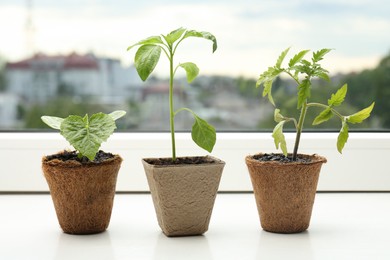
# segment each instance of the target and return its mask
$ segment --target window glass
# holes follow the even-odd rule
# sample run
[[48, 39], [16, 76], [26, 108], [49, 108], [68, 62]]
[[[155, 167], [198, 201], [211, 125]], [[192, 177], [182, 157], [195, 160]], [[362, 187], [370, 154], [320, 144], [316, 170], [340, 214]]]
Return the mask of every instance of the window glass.
[[[184, 43], [176, 56], [176, 63], [192, 61], [200, 67], [200, 75], [192, 84], [187, 84], [182, 73], [178, 72], [175, 84], [175, 107], [187, 106], [209, 121], [220, 131], [255, 131], [272, 129], [275, 124], [273, 120], [273, 107], [262, 95], [262, 88], [255, 87], [259, 74], [275, 63], [280, 52], [290, 46], [292, 54], [304, 49], [318, 50], [324, 48], [333, 48], [321, 65], [331, 73], [332, 82], [316, 81], [312, 93], [313, 100], [325, 102], [336, 89], [348, 82], [349, 90], [341, 113], [350, 114], [377, 101], [372, 117], [363, 124], [350, 127], [354, 129], [385, 130], [390, 128], [390, 11], [390, 2], [386, 0], [349, 0], [345, 1], [323, 0], [266, 1], [234, 0], [213, 1], [199, 0], [135, 1], [71, 0], [65, 1], [31, 0], [22, 1], [2, 0], [0, 4], [0, 30], [2, 37], [0, 43], [0, 130], [25, 130], [46, 128], [39, 119], [41, 115], [65, 116], [71, 114], [95, 113], [99, 111], [108, 112], [118, 109], [126, 110], [128, 114], [125, 119], [118, 121], [119, 128], [132, 131], [160, 131], [169, 129], [168, 110], [168, 65], [163, 55], [151, 78], [144, 82], [139, 79], [133, 64], [134, 50], [126, 52], [128, 46], [151, 35], [165, 34], [179, 27], [212, 32], [218, 40], [218, 50], [212, 55], [210, 42], [195, 39]], [[277, 80], [273, 92], [277, 105], [284, 114], [297, 115], [294, 83], [282, 77]], [[184, 113], [176, 118], [177, 130], [189, 130], [193, 119]], [[340, 122], [333, 120], [315, 129], [339, 129]], [[309, 112], [307, 130], [315, 116]]]

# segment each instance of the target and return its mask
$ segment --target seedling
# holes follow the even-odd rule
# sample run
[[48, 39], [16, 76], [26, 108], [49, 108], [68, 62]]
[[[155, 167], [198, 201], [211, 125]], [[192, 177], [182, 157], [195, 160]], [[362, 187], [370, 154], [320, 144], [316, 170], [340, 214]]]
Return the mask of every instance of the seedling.
[[50, 116], [41, 116], [42, 121], [52, 128], [60, 130], [61, 135], [78, 151], [78, 157], [81, 158], [84, 156], [93, 161], [102, 143], [107, 140], [109, 136], [113, 133], [116, 128], [115, 120], [119, 119], [127, 113], [124, 111], [116, 111], [109, 114], [100, 113], [94, 114], [90, 117], [86, 115], [83, 117], [75, 115], [71, 115], [66, 118], [62, 118]]
[[256, 88], [263, 84], [263, 97], [267, 96], [269, 101], [275, 106], [271, 91], [273, 82], [280, 74], [284, 73], [291, 77], [298, 85], [297, 102], [297, 109], [300, 109], [300, 115], [298, 121], [294, 118], [286, 117], [280, 113], [280, 110], [276, 108], [274, 114], [274, 118], [277, 123], [272, 134], [277, 149], [281, 149], [284, 155], [287, 156], [287, 147], [283, 131], [284, 124], [288, 122], [293, 122], [296, 129], [296, 134], [295, 143], [292, 160], [297, 160], [298, 149], [305, 119], [308, 108], [314, 107], [318, 107], [323, 109], [313, 121], [312, 125], [318, 125], [327, 121], [335, 115], [341, 120], [341, 128], [337, 140], [337, 150], [341, 153], [348, 139], [349, 124], [353, 124], [360, 123], [364, 120], [369, 117], [374, 106], [375, 102], [366, 108], [358, 112], [348, 116], [344, 116], [335, 109], [343, 103], [347, 92], [347, 84], [344, 85], [332, 95], [326, 104], [308, 102], [311, 94], [312, 79], [317, 77], [330, 82], [329, 72], [321, 67], [319, 63], [331, 49], [322, 49], [314, 53], [313, 51], [311, 61], [304, 59], [305, 55], [311, 51], [305, 50], [301, 51], [295, 55], [290, 60], [287, 67], [283, 68], [282, 64], [290, 48], [288, 48], [281, 53], [277, 60], [275, 66], [271, 67], [266, 71], [261, 74], [256, 84]]
[[169, 61], [169, 97], [170, 119], [170, 125], [172, 148], [172, 161], [176, 160], [175, 130], [174, 119], [177, 114], [182, 111], [186, 111], [193, 115], [194, 119], [194, 122], [191, 133], [193, 141], [200, 147], [211, 153], [216, 142], [216, 132], [214, 127], [194, 113], [190, 108], [181, 108], [175, 111], [174, 109], [173, 94], [173, 89], [174, 77], [178, 68], [181, 68], [185, 70], [188, 83], [190, 83], [196, 78], [199, 73], [199, 69], [196, 64], [190, 62], [180, 63], [174, 67], [174, 57], [180, 43], [184, 40], [191, 37], [196, 37], [206, 39], [213, 42], [213, 52], [215, 52], [217, 48], [217, 42], [215, 36], [208, 32], [201, 32], [192, 30], [188, 30], [184, 28], [179, 28], [166, 35], [156, 36], [152, 36], [140, 41], [137, 43], [128, 47], [127, 51], [136, 46], [140, 46], [136, 52], [134, 63], [139, 76], [144, 81], [148, 78], [155, 68], [159, 60], [161, 52], [165, 54]]

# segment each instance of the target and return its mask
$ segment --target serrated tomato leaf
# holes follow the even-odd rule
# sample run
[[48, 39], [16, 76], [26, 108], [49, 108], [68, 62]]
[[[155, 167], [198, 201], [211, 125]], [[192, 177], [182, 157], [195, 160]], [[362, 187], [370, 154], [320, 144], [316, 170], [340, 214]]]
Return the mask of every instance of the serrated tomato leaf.
[[347, 142], [349, 137], [349, 133], [348, 132], [349, 128], [347, 122], [345, 121], [343, 121], [341, 130], [340, 130], [337, 141], [337, 151], [338, 149], [339, 153], [342, 153], [342, 151], [344, 147]]
[[360, 123], [370, 116], [370, 114], [374, 107], [375, 103], [374, 101], [370, 106], [354, 114], [349, 116], [347, 119], [348, 122], [354, 124], [356, 123]]
[[347, 84], [344, 84], [336, 93], [331, 95], [331, 97], [328, 101], [328, 105], [331, 106], [337, 106], [341, 105], [344, 100], [347, 93], [347, 88], [348, 88]]
[[327, 121], [332, 118], [333, 114], [330, 107], [328, 107], [319, 114], [314, 120], [312, 124], [314, 125], [318, 125], [322, 123]]
[[273, 131], [272, 137], [274, 138], [274, 142], [277, 149], [280, 147], [280, 148], [285, 156], [287, 156], [287, 146], [284, 134], [283, 133], [283, 129], [284, 123], [287, 121], [280, 121], [275, 127]]
[[276, 63], [275, 67], [280, 69], [283, 62], [287, 54], [290, 49], [291, 48], [288, 48], [282, 52], [278, 58]]

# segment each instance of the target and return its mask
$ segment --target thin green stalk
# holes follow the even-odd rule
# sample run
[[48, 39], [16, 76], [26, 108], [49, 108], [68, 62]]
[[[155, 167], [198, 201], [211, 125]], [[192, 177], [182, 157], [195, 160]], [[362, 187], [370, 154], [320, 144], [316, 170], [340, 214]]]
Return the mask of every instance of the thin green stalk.
[[170, 128], [171, 132], [172, 152], [172, 160], [175, 161], [176, 159], [176, 154], [175, 135], [174, 120], [175, 112], [174, 114], [173, 97], [173, 80], [174, 76], [173, 63], [173, 55], [171, 47], [169, 50], [170, 51], [170, 55], [169, 59], [170, 63], [170, 71], [169, 90], [169, 99], [170, 119]]
[[307, 102], [304, 102], [302, 106], [300, 115], [297, 127], [297, 131], [296, 135], [294, 148], [292, 160], [295, 161], [297, 158], [298, 149], [300, 141], [301, 134], [303, 129], [303, 125], [307, 111]]

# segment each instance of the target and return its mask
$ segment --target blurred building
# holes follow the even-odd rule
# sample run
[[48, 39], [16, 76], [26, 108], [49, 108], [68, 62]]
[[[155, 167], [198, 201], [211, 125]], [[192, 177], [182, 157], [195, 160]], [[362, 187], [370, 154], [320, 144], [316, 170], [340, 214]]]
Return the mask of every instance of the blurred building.
[[7, 92], [18, 96], [22, 99], [28, 102], [38, 102], [43, 103], [56, 96], [70, 94], [68, 95], [94, 98], [101, 103], [110, 103], [117, 104], [122, 102], [130, 96], [139, 94], [140, 81], [137, 75], [134, 67], [124, 68], [121, 64], [119, 60], [110, 58], [99, 58], [92, 54], [82, 55], [72, 53], [68, 55], [57, 55], [53, 56], [42, 54], [36, 54], [30, 58], [16, 62], [6, 63]]

